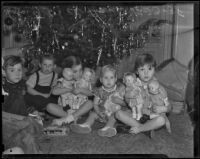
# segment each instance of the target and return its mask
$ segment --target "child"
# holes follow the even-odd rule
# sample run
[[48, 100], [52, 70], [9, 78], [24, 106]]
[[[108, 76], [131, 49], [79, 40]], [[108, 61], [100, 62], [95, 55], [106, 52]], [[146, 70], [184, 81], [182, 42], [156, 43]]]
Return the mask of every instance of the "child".
[[124, 76], [123, 80], [126, 86], [125, 94], [127, 101], [128, 105], [132, 108], [132, 114], [134, 119], [139, 120], [142, 116], [143, 98], [142, 100], [141, 89], [139, 87], [140, 83], [137, 79], [135, 74], [133, 73], [125, 73]]
[[[135, 72], [141, 82], [143, 88], [142, 91], [142, 96], [144, 101], [143, 104], [143, 109], [149, 107], [150, 103], [147, 86], [152, 80], [156, 80], [156, 78], [154, 76], [156, 64], [156, 62], [152, 55], [148, 54], [140, 54], [136, 57], [135, 66]], [[148, 118], [144, 120], [141, 119], [144, 119], [144, 114], [143, 116], [140, 120], [140, 122], [139, 122], [132, 118], [131, 112], [127, 111], [123, 111], [121, 110], [116, 113], [116, 118], [126, 124], [132, 127], [130, 131], [132, 133], [136, 134], [140, 132], [148, 131], [156, 129], [162, 127], [166, 122], [165, 117], [164, 117], [161, 115], [158, 116], [158, 117], [151, 119]], [[161, 114], [159, 113], [166, 113], [170, 111], [171, 107], [170, 103], [168, 106], [155, 106], [154, 109], [155, 113]]]
[[[71, 89], [71, 91], [74, 87], [74, 83], [75, 81], [73, 79], [73, 72], [71, 68], [64, 68], [62, 73], [63, 77], [58, 80], [58, 82], [61, 82], [61, 87], [64, 88]], [[64, 94], [61, 94], [60, 98], [59, 96], [58, 104], [63, 105], [61, 106], [66, 107], [66, 105], [68, 105], [72, 106], [73, 102], [74, 96], [72, 93], [68, 92]]]
[[[65, 94], [65, 93], [69, 92], [76, 94], [80, 94], [80, 93], [85, 95], [88, 96], [88, 100], [81, 105], [76, 111], [71, 114], [68, 114], [63, 107], [58, 104], [50, 103], [47, 106], [47, 111], [51, 114], [60, 117], [60, 119], [55, 119], [52, 124], [55, 125], [60, 125], [65, 122], [68, 123], [75, 121], [81, 116], [89, 112], [93, 107], [92, 100], [89, 98], [93, 95], [91, 91], [87, 89], [80, 88], [76, 88], [72, 91], [71, 89], [64, 88], [60, 88], [60, 87], [58, 84], [57, 87], [56, 85], [52, 91], [52, 94], [57, 95]], [[62, 67], [65, 68], [71, 68], [73, 72], [73, 77], [75, 81], [79, 81], [81, 79], [83, 71], [82, 70], [82, 64], [80, 58], [74, 56], [70, 56], [66, 58], [65, 58], [62, 64]]]
[[25, 82], [22, 78], [23, 70], [23, 63], [22, 59], [18, 56], [11, 55], [6, 57], [3, 65], [4, 76], [2, 80], [2, 89], [4, 92], [4, 102], [2, 105], [2, 110], [6, 112], [21, 115], [28, 115], [29, 112], [33, 112], [35, 110], [30, 107], [29, 109], [26, 105], [24, 98], [24, 96], [26, 92], [26, 87]]
[[[167, 98], [167, 93], [164, 88], [160, 85], [158, 81], [154, 80], [155, 81], [151, 81], [148, 86], [149, 94], [150, 94], [150, 98], [151, 102], [150, 109], [152, 109], [152, 110], [149, 116], [150, 116], [150, 120], [151, 119], [155, 118], [159, 116], [159, 114], [154, 112], [154, 107], [159, 106], [166, 106], [166, 108], [169, 104], [168, 97]], [[171, 133], [171, 128], [170, 123], [165, 113], [160, 113], [165, 117], [166, 123], [166, 127], [168, 132]]]
[[25, 97], [26, 103], [31, 106], [35, 107], [36, 110], [40, 111], [44, 111], [48, 103], [53, 102], [53, 103], [57, 103], [57, 99], [55, 99], [52, 97], [50, 97], [52, 88], [56, 84], [57, 80], [57, 73], [54, 72], [53, 70], [54, 70], [56, 66], [54, 62], [55, 62], [55, 60], [53, 56], [49, 55], [45, 55], [41, 57], [40, 62], [40, 70], [36, 72], [30, 76], [26, 83], [27, 87], [27, 94]]
[[[85, 123], [81, 124], [72, 124], [71, 127], [72, 131], [79, 133], [90, 133], [91, 131], [91, 127], [95, 121], [95, 120], [99, 119], [101, 121], [106, 123], [106, 124], [103, 129], [98, 130], [98, 134], [101, 136], [111, 137], [117, 134], [115, 127], [114, 129], [114, 126], [115, 122], [114, 113], [113, 113], [109, 116], [106, 112], [105, 104], [108, 99], [109, 96], [117, 92], [117, 91], [121, 92], [122, 91], [123, 93], [123, 87], [120, 85], [116, 84], [117, 80], [116, 70], [110, 65], [105, 65], [102, 69], [100, 80], [103, 85], [95, 91], [94, 106], [94, 111], [91, 112]], [[118, 105], [125, 105], [125, 102], [121, 99], [123, 99], [123, 94], [121, 98], [113, 97], [112, 98], [112, 102]]]

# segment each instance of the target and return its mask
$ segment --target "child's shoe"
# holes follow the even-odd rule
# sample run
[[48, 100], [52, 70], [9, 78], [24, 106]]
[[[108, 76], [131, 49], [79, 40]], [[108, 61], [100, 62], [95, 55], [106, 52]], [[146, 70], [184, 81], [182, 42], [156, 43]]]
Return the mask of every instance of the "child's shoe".
[[99, 130], [98, 131], [98, 135], [104, 137], [104, 136], [107, 137], [112, 137], [116, 135], [117, 134], [117, 130], [115, 128], [109, 127], [105, 127]]
[[74, 119], [73, 115], [69, 115], [69, 116], [62, 118], [58, 119], [54, 119], [52, 125], [56, 125], [60, 126], [66, 123], [72, 123], [70, 122], [74, 121]]
[[86, 134], [91, 132], [91, 127], [89, 125], [83, 124], [71, 124], [70, 127], [73, 132], [82, 134]]

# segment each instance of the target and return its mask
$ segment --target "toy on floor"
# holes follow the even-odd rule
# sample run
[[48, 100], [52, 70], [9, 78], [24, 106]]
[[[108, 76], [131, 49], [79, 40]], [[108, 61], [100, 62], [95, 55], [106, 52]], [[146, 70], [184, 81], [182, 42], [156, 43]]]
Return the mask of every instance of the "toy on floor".
[[58, 126], [50, 126], [45, 128], [44, 129], [44, 134], [52, 136], [63, 136], [68, 135], [69, 131], [69, 128], [67, 127], [60, 126], [62, 127]]

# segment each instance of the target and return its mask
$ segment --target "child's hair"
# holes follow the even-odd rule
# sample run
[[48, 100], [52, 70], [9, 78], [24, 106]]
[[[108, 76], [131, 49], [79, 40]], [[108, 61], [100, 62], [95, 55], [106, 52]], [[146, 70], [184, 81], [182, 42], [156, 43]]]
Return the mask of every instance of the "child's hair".
[[140, 54], [136, 57], [134, 69], [134, 72], [138, 72], [137, 71], [139, 67], [142, 67], [147, 64], [151, 66], [156, 67], [156, 62], [153, 56], [152, 55], [147, 53], [142, 53], [144, 54]]
[[103, 66], [101, 70], [100, 77], [102, 78], [105, 72], [108, 71], [109, 71], [113, 72], [115, 77], [117, 78], [117, 70], [111, 65], [106, 65], [104, 66]]
[[10, 56], [5, 56], [4, 59], [3, 70], [7, 70], [5, 69], [9, 66], [13, 66], [17, 64], [21, 64], [23, 66], [24, 61], [23, 60], [20, 56], [12, 55], [8, 55]]
[[62, 68], [71, 68], [76, 65], [80, 65], [81, 64], [82, 66], [82, 63], [79, 57], [75, 56], [70, 56], [66, 58], [62, 61], [61, 67], [62, 65]]
[[136, 79], [136, 77], [135, 73], [127, 72], [125, 74], [124, 72], [123, 81], [124, 83], [125, 81], [125, 79], [127, 76], [131, 76]]
[[53, 55], [47, 54], [49, 55], [44, 55], [40, 57], [40, 63], [41, 63], [46, 59], [54, 61], [52, 62], [55, 63], [55, 59]]

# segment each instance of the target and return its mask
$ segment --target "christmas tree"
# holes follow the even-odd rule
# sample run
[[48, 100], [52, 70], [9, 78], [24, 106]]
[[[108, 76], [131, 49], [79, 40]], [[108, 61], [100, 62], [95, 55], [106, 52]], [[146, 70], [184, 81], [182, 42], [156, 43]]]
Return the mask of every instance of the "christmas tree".
[[[32, 6], [3, 6], [4, 25], [10, 26], [13, 25], [13, 30], [24, 36], [29, 41], [29, 45], [23, 47], [24, 56], [26, 60], [27, 68], [30, 62], [33, 58], [37, 58], [44, 54], [54, 54], [57, 60], [58, 67], [62, 59], [70, 55], [78, 55], [86, 66], [93, 68], [107, 64], [116, 64], [118, 60], [126, 56], [130, 55], [131, 49], [135, 49], [144, 47], [144, 45], [154, 34], [156, 37], [156, 32], [155, 28], [163, 23], [169, 23], [168, 21], [154, 18], [147, 21], [137, 28], [133, 28], [131, 27], [134, 22], [136, 16], [141, 13], [136, 6], [108, 6], [70, 5], [36, 5]], [[9, 34], [5, 27], [3, 28], [4, 34]], [[18, 36], [15, 40], [20, 40]]]

